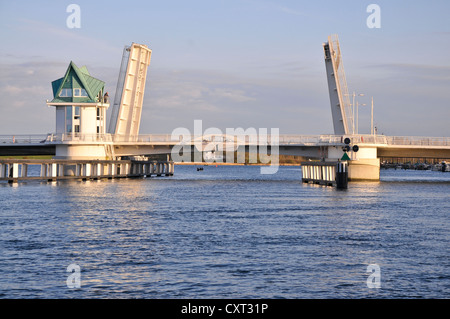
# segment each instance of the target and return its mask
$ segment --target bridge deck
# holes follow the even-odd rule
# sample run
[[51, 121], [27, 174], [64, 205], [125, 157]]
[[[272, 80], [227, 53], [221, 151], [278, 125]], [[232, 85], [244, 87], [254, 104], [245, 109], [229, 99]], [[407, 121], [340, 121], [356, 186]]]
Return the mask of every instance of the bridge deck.
[[[189, 138], [184, 138], [167, 134], [151, 134], [131, 136], [126, 134], [126, 136], [107, 134], [86, 134], [82, 135], [66, 134], [52, 134], [44, 135], [0, 135], [0, 146], [55, 144], [66, 143], [99, 143], [147, 145], [174, 145], [180, 143], [194, 144], [199, 143], [235, 143], [245, 145], [251, 145], [255, 144], [260, 145], [270, 144], [275, 145], [304, 145], [308, 146], [329, 145], [344, 145], [344, 137], [335, 135], [259, 135], [255, 134], [245, 135], [194, 135]], [[427, 137], [405, 136], [363, 135], [349, 135], [348, 137], [352, 140], [352, 144], [365, 145], [373, 145], [379, 147], [393, 146], [400, 147], [450, 147], [450, 137]]]
[[[130, 149], [135, 150], [128, 155], [138, 155], [140, 149], [145, 154], [170, 153], [171, 148], [178, 144], [195, 146], [199, 149], [205, 150], [205, 146], [218, 145], [218, 149], [227, 150], [241, 146], [250, 147], [255, 146], [280, 146], [280, 154], [306, 156], [320, 152], [311, 150], [329, 146], [344, 146], [344, 137], [333, 135], [240, 135], [233, 136], [229, 135], [211, 135], [182, 137], [169, 134], [154, 134], [131, 136], [123, 136], [107, 134], [82, 135], [62, 134], [49, 134], [47, 135], [0, 135], [0, 155], [8, 156], [31, 155], [54, 155], [56, 145], [61, 144], [105, 144], [114, 145], [118, 150], [116, 156], [125, 156]], [[377, 148], [377, 156], [382, 157], [450, 158], [450, 137], [417, 137], [373, 135], [350, 135], [351, 143], [364, 147], [372, 147]]]

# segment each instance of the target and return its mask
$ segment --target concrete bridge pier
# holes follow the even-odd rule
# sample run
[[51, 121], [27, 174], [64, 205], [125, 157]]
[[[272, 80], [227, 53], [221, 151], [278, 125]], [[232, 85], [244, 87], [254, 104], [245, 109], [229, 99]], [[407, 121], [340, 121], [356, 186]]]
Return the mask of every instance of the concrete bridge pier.
[[[348, 181], [379, 181], [380, 177], [380, 160], [377, 156], [377, 147], [375, 146], [372, 147], [368, 146], [361, 146], [357, 152], [350, 150], [348, 153], [350, 160], [348, 160]], [[327, 161], [336, 161], [341, 160], [345, 153], [341, 146], [330, 146], [328, 149]]]
[[352, 159], [349, 163], [348, 177], [350, 181], [380, 181], [380, 160], [377, 156], [377, 148], [361, 148], [355, 155], [355, 159]]

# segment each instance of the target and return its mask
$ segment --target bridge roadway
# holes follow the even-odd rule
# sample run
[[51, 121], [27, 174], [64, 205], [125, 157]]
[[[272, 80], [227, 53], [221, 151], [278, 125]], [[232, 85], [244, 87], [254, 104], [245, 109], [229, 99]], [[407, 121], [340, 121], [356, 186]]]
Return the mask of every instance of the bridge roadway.
[[[171, 134], [153, 134], [133, 136], [120, 136], [108, 134], [79, 136], [59, 134], [49, 134], [47, 135], [0, 135], [0, 156], [55, 155], [56, 146], [61, 144], [74, 145], [80, 144], [89, 145], [96, 145], [103, 144], [112, 148], [115, 156], [123, 156], [161, 154], [170, 154], [174, 145], [180, 145], [188, 148], [207, 151], [213, 148], [224, 151], [231, 150], [236, 150], [255, 151], [256, 146], [278, 147], [279, 155], [294, 155], [308, 157], [313, 159], [327, 157], [327, 153], [330, 147], [340, 148], [344, 146], [344, 137], [335, 135], [280, 135], [276, 136], [240, 135], [233, 136], [218, 135], [193, 136], [189, 138], [173, 138]], [[367, 135], [345, 135], [352, 139], [352, 145], [357, 145], [361, 148], [376, 148], [376, 157], [419, 158], [431, 158], [450, 159], [450, 137], [426, 137]]]

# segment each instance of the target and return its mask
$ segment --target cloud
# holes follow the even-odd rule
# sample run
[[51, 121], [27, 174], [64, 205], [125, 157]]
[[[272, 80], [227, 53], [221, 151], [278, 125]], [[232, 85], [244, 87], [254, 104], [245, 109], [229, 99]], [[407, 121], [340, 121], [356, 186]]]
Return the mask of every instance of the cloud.
[[75, 31], [77, 29], [70, 29], [66, 27], [61, 27], [53, 25], [43, 21], [34, 20], [22, 18], [18, 20], [20, 24], [18, 28], [24, 31], [29, 32], [42, 36], [53, 38], [55, 41], [59, 40], [63, 40], [65, 44], [70, 43], [74, 43], [78, 46], [86, 45], [87, 48], [95, 48], [95, 50], [113, 50], [117, 48], [110, 45], [102, 39], [91, 37]]
[[20, 98], [22, 96], [33, 95], [35, 96], [47, 91], [47, 88], [43, 86], [34, 85], [25, 87], [21, 87], [17, 86], [7, 85], [6, 87], [0, 88], [0, 92], [3, 96], [8, 95], [12, 97]]
[[294, 9], [286, 7], [287, 6], [276, 6], [277, 10], [281, 11], [281, 12], [293, 15], [299, 16], [303, 16], [305, 15], [304, 13]]
[[223, 101], [243, 103], [255, 100], [251, 95], [242, 85], [242, 83], [237, 83], [234, 77], [220, 73], [202, 72], [202, 70], [191, 70], [175, 71], [158, 69], [146, 80], [151, 89], [148, 93], [153, 95], [153, 104], [166, 107], [173, 108], [184, 106], [193, 109], [197, 109], [215, 111], [221, 111], [213, 103]]
[[177, 127], [189, 127], [195, 119], [202, 119], [206, 125], [223, 129], [230, 127], [279, 127], [282, 132], [315, 133], [324, 132], [329, 133], [326, 127], [332, 128], [331, 117], [323, 117], [317, 110], [322, 107], [328, 112], [328, 98], [326, 88], [319, 83], [317, 78], [309, 78], [303, 82], [290, 82], [285, 79], [279, 80], [270, 76], [259, 78], [241, 76], [221, 71], [186, 69], [176, 71], [158, 68], [152, 71], [148, 80], [145, 94], [141, 129], [143, 133], [166, 133]]
[[248, 92], [244, 90], [240, 89], [226, 88], [215, 88], [211, 90], [208, 91], [209, 95], [215, 99], [225, 99], [229, 100], [233, 102], [243, 102], [254, 101], [257, 99], [256, 98], [249, 96]]
[[150, 96], [152, 106], [156, 109], [173, 110], [180, 110], [188, 107], [190, 110], [207, 111], [217, 111], [217, 109], [211, 104], [205, 101], [209, 89], [203, 85], [203, 83], [196, 82], [186, 79], [186, 81], [180, 80], [177, 76], [173, 77], [167, 74], [165, 80], [163, 74], [163, 80], [159, 81], [153, 77], [151, 79], [147, 79], [147, 84], [150, 88], [146, 90], [145, 96], [145, 100], [148, 101]]
[[450, 92], [447, 88], [450, 80], [450, 66], [441, 66], [417, 64], [389, 63], [387, 64], [379, 64], [370, 66], [369, 69], [374, 70], [372, 82], [376, 81], [380, 83], [376, 85], [384, 86], [386, 92], [392, 92], [392, 95], [402, 96], [404, 98], [413, 97], [418, 98], [420, 97], [424, 99], [428, 98], [431, 100], [437, 97], [450, 99]]
[[20, 87], [8, 85], [6, 87], [2, 88], [0, 88], [0, 92], [3, 94], [6, 94], [15, 95], [22, 91]]
[[[169, 133], [177, 127], [192, 127], [194, 119], [203, 119], [205, 128], [216, 127], [224, 130], [228, 127], [280, 128], [280, 134], [332, 134], [332, 124], [327, 84], [324, 75], [296, 74], [288, 73], [289, 65], [284, 76], [272, 77], [270, 69], [255, 76], [214, 70], [150, 68], [147, 80], [141, 124], [141, 133]], [[366, 77], [359, 79], [358, 84], [366, 95], [375, 97], [375, 123], [383, 133], [394, 135], [449, 135], [448, 120], [448, 110], [449, 92], [447, 88], [449, 67], [440, 68], [431, 65], [379, 64], [367, 69]], [[0, 134], [46, 134], [54, 131], [55, 109], [46, 107], [45, 100], [53, 97], [50, 82], [64, 75], [68, 62], [50, 62], [34, 59], [26, 62], [13, 64], [0, 64], [0, 113]], [[106, 67], [88, 66], [92, 75], [106, 82], [107, 89], [113, 98], [119, 69]], [[360, 108], [360, 131], [367, 131], [368, 108]], [[359, 102], [369, 104], [369, 100]]]
[[[364, 68], [364, 75], [353, 79], [359, 90], [367, 95], [360, 99], [358, 103], [365, 103], [370, 106], [370, 98], [374, 96], [374, 116], [376, 124], [385, 135], [426, 136], [450, 136], [450, 128], [448, 124], [450, 93], [448, 86], [450, 78], [450, 67], [427, 64], [395, 63], [381, 63], [370, 65]], [[360, 108], [360, 127], [364, 133], [370, 130], [370, 109], [368, 106]]]
[[386, 75], [390, 75], [394, 74], [398, 76], [400, 75], [406, 77], [415, 76], [413, 77], [419, 78], [440, 80], [444, 80], [448, 81], [450, 78], [450, 66], [418, 64], [398, 63], [384, 63], [382, 64], [374, 64], [368, 67], [373, 68], [382, 69]]
[[270, 1], [252, 0], [246, 1], [250, 3], [251, 3], [254, 8], [260, 8], [264, 10], [271, 11], [269, 12], [277, 11], [285, 14], [299, 16], [305, 16], [306, 14], [301, 11], [292, 8], [284, 5], [280, 5], [278, 2]]

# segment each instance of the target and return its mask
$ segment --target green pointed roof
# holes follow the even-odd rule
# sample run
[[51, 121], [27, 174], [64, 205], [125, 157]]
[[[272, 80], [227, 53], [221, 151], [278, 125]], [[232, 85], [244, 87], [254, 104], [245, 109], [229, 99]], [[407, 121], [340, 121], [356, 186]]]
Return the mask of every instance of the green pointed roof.
[[[85, 66], [79, 68], [71, 61], [66, 71], [65, 76], [52, 82], [52, 86], [54, 98], [51, 102], [75, 102], [96, 103], [98, 100], [98, 95], [103, 89], [105, 84], [106, 83], [91, 76]], [[64, 89], [74, 89], [76, 88], [84, 89], [88, 96], [81, 97], [73, 96], [73, 90], [72, 92], [72, 96], [68, 97], [63, 97], [59, 96], [63, 88]]]

